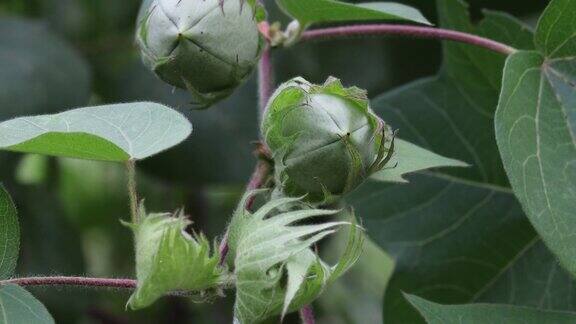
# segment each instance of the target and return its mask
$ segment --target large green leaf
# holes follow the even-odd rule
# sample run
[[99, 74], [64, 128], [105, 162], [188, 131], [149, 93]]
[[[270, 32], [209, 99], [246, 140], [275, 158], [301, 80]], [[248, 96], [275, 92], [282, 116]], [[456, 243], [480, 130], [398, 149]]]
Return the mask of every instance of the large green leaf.
[[19, 241], [20, 235], [16, 209], [9, 195], [0, 183], [0, 279], [4, 279], [8, 278], [13, 274], [18, 256], [19, 250]]
[[507, 61], [505, 69], [501, 95], [496, 116], [496, 134], [503, 161], [513, 189], [523, 206], [532, 223], [551, 249], [559, 258], [561, 262], [571, 273], [576, 274], [576, 238], [573, 234], [576, 222], [576, 41], [576, 0], [556, 0], [551, 2], [543, 14], [538, 25], [535, 40], [539, 51], [521, 51], [511, 56]]
[[406, 295], [406, 297], [420, 312], [426, 319], [429, 324], [457, 324], [461, 323], [474, 324], [492, 323], [493, 324], [534, 324], [547, 323], [566, 324], [576, 322], [576, 313], [552, 311], [547, 311], [534, 308], [492, 304], [447, 305], [440, 305], [412, 295]]
[[93, 160], [114, 161], [140, 160], [165, 150], [179, 143], [188, 137], [192, 129], [191, 125], [185, 117], [177, 112], [163, 105], [146, 102], [122, 104], [82, 108], [68, 111], [59, 114], [30, 117], [22, 117], [0, 123], [0, 149], [21, 152], [42, 154]]
[[402, 177], [406, 174], [427, 169], [443, 167], [465, 167], [469, 165], [460, 161], [444, 157], [422, 148], [403, 140], [395, 139], [394, 154], [387, 165], [392, 167], [387, 167], [371, 176], [373, 179], [391, 182], [408, 182]]
[[0, 323], [5, 324], [46, 324], [55, 323], [51, 316], [43, 305], [28, 292], [24, 289], [16, 285], [2, 285], [0, 288]]
[[408, 21], [426, 24], [430, 24], [422, 14], [416, 9], [399, 3], [383, 2], [377, 2], [353, 4], [332, 0], [277, 0], [278, 5], [289, 15], [298, 20], [304, 28], [314, 23], [340, 22], [351, 21]]
[[576, 310], [575, 301], [571, 298], [576, 292], [576, 286], [573, 277], [559, 265], [555, 257], [540, 239], [529, 244], [516, 259], [512, 260], [502, 273], [478, 295], [474, 302], [482, 302], [510, 304], [534, 307], [544, 309], [570, 311]]
[[511, 192], [503, 188], [467, 181], [435, 173], [408, 176], [410, 184], [396, 185], [372, 181], [360, 188], [351, 198], [358, 214], [362, 216], [369, 234], [373, 240], [382, 246], [396, 261], [395, 271], [388, 286], [384, 300], [384, 314], [386, 323], [419, 323], [419, 316], [403, 298], [402, 292], [414, 293], [435, 301], [446, 303], [466, 303], [482, 296], [510, 265], [510, 261], [521, 256], [524, 248], [531, 244], [535, 235]]
[[[444, 65], [439, 75], [417, 81], [375, 99], [371, 107], [401, 133], [403, 138], [433, 152], [470, 163], [471, 168], [451, 168], [429, 171], [408, 177], [410, 185], [395, 185], [371, 181], [350, 198], [360, 216], [364, 218], [366, 227], [371, 237], [395, 258], [396, 268], [387, 290], [384, 303], [384, 321], [391, 323], [417, 323], [423, 320], [403, 297], [401, 291], [420, 295], [436, 302], [449, 303], [463, 303], [500, 297], [492, 290], [498, 288], [500, 294], [504, 294], [500, 286], [511, 282], [508, 270], [526, 257], [529, 250], [538, 239], [509, 188], [499, 155], [493, 130], [493, 116], [498, 99], [501, 75], [505, 57], [487, 50], [456, 43], [445, 43], [444, 48]], [[485, 12], [485, 18], [476, 26], [470, 23], [465, 6], [456, 0], [438, 0], [438, 7], [443, 27], [479, 34], [519, 48], [532, 48], [532, 33], [516, 20], [506, 15], [493, 12]], [[532, 288], [536, 283], [527, 280], [516, 284]], [[554, 291], [555, 296], [566, 299], [567, 291]], [[532, 292], [544, 299], [545, 291]], [[546, 258], [551, 266], [554, 258]]]

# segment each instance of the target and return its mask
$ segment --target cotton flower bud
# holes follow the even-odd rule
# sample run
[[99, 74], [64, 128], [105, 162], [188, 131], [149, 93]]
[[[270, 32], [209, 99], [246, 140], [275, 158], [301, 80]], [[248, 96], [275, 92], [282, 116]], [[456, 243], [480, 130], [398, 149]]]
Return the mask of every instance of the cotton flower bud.
[[393, 135], [390, 128], [370, 108], [365, 91], [355, 87], [345, 89], [338, 79], [330, 78], [322, 85], [314, 85], [301, 78], [295, 78], [282, 85], [273, 95], [269, 102], [262, 126], [262, 134], [273, 155], [277, 190], [284, 196], [299, 196], [306, 195], [309, 202], [316, 203], [330, 203], [354, 189], [373, 173], [383, 168], [393, 153]]
[[255, 0], [149, 0], [144, 2], [138, 22], [136, 38], [144, 63], [164, 81], [179, 88], [187, 89], [191, 92], [195, 102], [201, 106], [208, 106], [230, 95], [237, 86], [250, 75], [261, 53], [263, 41], [256, 24], [266, 16], [263, 7]]
[[230, 281], [225, 269], [218, 265], [220, 255], [210, 253], [211, 247], [209, 241], [202, 235], [190, 235], [185, 231], [190, 222], [186, 219], [181, 211], [173, 215], [164, 213], [147, 214], [142, 205], [139, 212], [141, 220], [137, 223], [127, 225], [133, 230], [135, 239], [137, 288], [130, 298], [128, 305], [132, 310], [140, 309], [148, 306], [164, 295], [171, 292], [185, 292], [200, 301], [218, 295], [220, 289]]

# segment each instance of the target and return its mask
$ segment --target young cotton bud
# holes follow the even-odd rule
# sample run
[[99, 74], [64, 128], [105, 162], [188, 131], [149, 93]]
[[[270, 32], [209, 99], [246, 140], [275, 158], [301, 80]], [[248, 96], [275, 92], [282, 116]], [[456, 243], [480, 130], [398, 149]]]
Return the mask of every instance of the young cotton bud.
[[184, 231], [190, 223], [181, 212], [174, 215], [168, 214], [146, 214], [142, 206], [139, 213], [142, 220], [136, 224], [125, 224], [133, 230], [135, 238], [137, 287], [128, 303], [128, 307], [135, 310], [146, 307], [167, 293], [176, 291], [189, 293], [201, 299], [205, 299], [216, 293], [221, 286], [227, 283], [229, 278], [224, 268], [218, 265], [219, 255], [210, 255], [210, 244], [204, 236], [200, 235], [191, 236]]
[[[354, 214], [349, 214], [351, 222], [343, 221], [318, 222], [321, 218], [337, 214], [339, 210], [312, 209], [298, 198], [282, 198], [270, 200], [253, 213], [245, 209], [246, 201], [253, 196], [266, 191], [252, 191], [245, 194], [233, 216], [232, 221], [228, 229], [229, 237], [229, 261], [234, 270], [234, 276], [236, 280], [236, 300], [234, 310], [236, 322], [242, 324], [251, 324], [260, 323], [276, 315], [283, 316], [288, 313], [295, 311], [312, 302], [331, 284], [355, 264], [362, 252], [364, 238], [362, 229], [356, 225]], [[311, 249], [317, 242], [343, 228], [350, 227], [345, 251], [333, 266], [326, 263]]]
[[252, 71], [261, 53], [263, 41], [258, 31], [257, 23], [264, 18], [265, 14], [262, 6], [255, 0], [150, 0], [144, 2], [138, 22], [136, 38], [144, 63], [164, 81], [179, 88], [188, 89], [192, 94], [196, 103], [201, 106], [208, 106], [228, 96]]
[[262, 126], [262, 134], [273, 155], [275, 166], [275, 181], [280, 194], [293, 197], [305, 195], [308, 201], [314, 203], [330, 203], [354, 189], [373, 173], [383, 168], [393, 154], [393, 135], [390, 129], [370, 108], [365, 91], [354, 87], [345, 89], [338, 79], [330, 78], [322, 85], [314, 85], [301, 78], [295, 78], [282, 85], [273, 95], [269, 102]]

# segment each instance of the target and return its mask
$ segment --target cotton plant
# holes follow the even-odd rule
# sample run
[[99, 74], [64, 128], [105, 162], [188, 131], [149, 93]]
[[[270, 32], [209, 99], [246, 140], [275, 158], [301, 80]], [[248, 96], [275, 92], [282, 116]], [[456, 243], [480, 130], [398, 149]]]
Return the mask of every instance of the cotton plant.
[[[229, 314], [237, 324], [254, 324], [282, 320], [290, 313], [299, 312], [304, 324], [314, 324], [312, 306], [331, 287], [344, 288], [343, 275], [359, 264], [368, 238], [394, 255], [395, 268], [385, 292], [382, 312], [387, 323], [526, 323], [576, 323], [573, 305], [530, 301], [571, 300], [576, 263], [573, 212], [576, 208], [576, 152], [574, 111], [576, 106], [576, 0], [551, 0], [533, 31], [511, 16], [488, 11], [480, 24], [472, 24], [462, 0], [437, 0], [441, 25], [455, 30], [434, 27], [417, 9], [397, 3], [377, 2], [353, 4], [331, 0], [275, 0], [279, 7], [293, 20], [285, 26], [268, 18], [264, 5], [258, 0], [144, 0], [136, 22], [135, 45], [150, 74], [172, 87], [186, 89], [191, 109], [216, 107], [258, 71], [259, 123], [256, 167], [234, 212], [220, 236], [210, 238], [193, 227], [194, 216], [181, 209], [174, 212], [149, 212], [137, 186], [137, 163], [182, 143], [194, 132], [190, 119], [176, 109], [155, 102], [136, 102], [82, 107], [57, 113], [19, 117], [0, 122], [0, 150], [121, 164], [125, 166], [130, 214], [120, 218], [134, 241], [134, 278], [99, 278], [58, 276], [16, 277], [20, 238], [16, 204], [0, 183], [0, 323], [55, 323], [49, 312], [25, 287], [64, 285], [131, 289], [125, 308], [131, 312], [153, 307], [163, 296], [178, 296], [197, 303], [216, 302], [223, 296], [234, 295], [235, 303]], [[323, 84], [297, 76], [274, 83], [273, 60], [284, 61], [271, 53], [314, 40], [385, 34], [447, 40], [444, 65], [435, 77], [418, 81], [380, 96], [326, 74]], [[20, 50], [11, 42], [20, 37], [32, 43], [39, 33], [37, 26], [27, 38], [22, 24], [0, 20], [0, 56]], [[70, 54], [55, 55], [58, 41], [45, 35], [51, 45], [26, 49], [22, 62], [39, 53], [57, 62], [76, 62]], [[20, 174], [40, 164], [42, 175], [17, 176], [31, 186], [47, 180], [48, 161], [35, 155], [23, 161]], [[346, 246], [334, 265], [323, 260], [325, 239]], [[32, 66], [8, 63], [0, 76], [22, 71], [29, 87]], [[8, 101], [0, 88], [0, 101], [7, 104], [24, 96], [7, 86]], [[541, 289], [541, 282], [564, 289]], [[341, 238], [337, 231], [348, 231], [346, 243]], [[60, 96], [42, 96], [42, 104]]]

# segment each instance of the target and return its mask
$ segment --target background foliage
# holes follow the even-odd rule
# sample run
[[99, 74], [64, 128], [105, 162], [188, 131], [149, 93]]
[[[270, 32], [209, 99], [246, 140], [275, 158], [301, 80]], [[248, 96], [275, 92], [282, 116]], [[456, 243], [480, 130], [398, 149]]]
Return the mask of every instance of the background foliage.
[[[349, 199], [365, 222], [372, 241], [360, 263], [316, 303], [320, 323], [379, 323], [384, 315], [391, 323], [423, 320], [401, 293], [413, 294], [440, 303], [492, 302], [529, 306], [552, 311], [575, 311], [576, 302], [568, 298], [573, 292], [573, 281], [538, 238], [512, 193], [498, 154], [493, 128], [504, 57], [465, 45], [420, 40], [368, 38], [304, 44], [274, 54], [278, 82], [299, 75], [319, 84], [330, 74], [348, 84], [368, 89], [374, 110], [401, 132], [401, 137], [431, 151], [472, 164], [470, 168], [443, 169], [409, 176], [409, 184], [368, 183]], [[176, 148], [141, 163], [140, 190], [152, 211], [171, 210], [175, 206], [185, 206], [195, 226], [213, 237], [220, 234], [255, 163], [250, 143], [258, 138], [256, 83], [251, 79], [230, 98], [207, 111], [188, 111], [189, 95], [157, 80], [141, 63], [133, 44], [133, 31], [140, 0], [7, 0], [0, 2], [0, 121], [23, 115], [52, 113], [83, 105], [150, 100], [178, 108], [194, 121], [195, 135]], [[0, 157], [0, 177], [18, 206], [22, 237], [18, 274], [85, 274], [93, 276], [133, 276], [131, 232], [116, 221], [129, 215], [122, 165], [2, 153]], [[177, 298], [164, 298], [158, 306], [134, 313], [123, 311], [128, 294], [30, 289], [61, 323], [214, 323], [231, 322], [231, 299], [199, 306]], [[484, 35], [526, 50], [533, 50], [532, 32], [507, 15], [479, 10], [483, 8], [507, 12], [532, 27], [547, 1], [495, 0], [470, 0], [470, 12], [457, 0], [421, 1], [407, 0], [398, 2], [418, 7], [430, 21], [448, 28]], [[266, 2], [272, 20], [287, 21], [272, 1]], [[411, 297], [411, 303], [421, 308], [434, 309], [435, 305]], [[335, 254], [340, 247], [328, 241], [329, 254]], [[0, 265], [0, 276], [9, 276], [12, 270]]]

